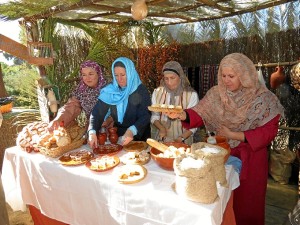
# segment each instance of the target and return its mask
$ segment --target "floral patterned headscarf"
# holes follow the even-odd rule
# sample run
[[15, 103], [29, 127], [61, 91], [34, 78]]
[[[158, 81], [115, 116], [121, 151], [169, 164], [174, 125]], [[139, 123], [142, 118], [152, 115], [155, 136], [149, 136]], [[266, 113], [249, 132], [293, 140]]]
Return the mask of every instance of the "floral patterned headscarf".
[[[243, 131], [262, 126], [271, 120], [279, 114], [283, 116], [284, 114], [284, 109], [275, 95], [259, 82], [256, 69], [252, 61], [246, 56], [240, 53], [233, 53], [226, 56], [221, 60], [218, 73], [218, 85], [212, 87], [193, 109], [203, 118], [207, 131], [216, 131], [219, 126], [223, 125], [233, 131]], [[226, 89], [222, 79], [222, 67], [229, 67], [233, 69], [239, 77], [242, 87], [241, 89], [235, 92], [232, 92]], [[241, 142], [234, 140], [229, 140], [230, 147], [235, 147]]]
[[[88, 119], [90, 114], [98, 99], [99, 94], [102, 87], [105, 86], [106, 82], [105, 78], [103, 76], [101, 68], [96, 62], [89, 60], [84, 62], [80, 65], [80, 81], [78, 85], [74, 91], [72, 92], [72, 96], [76, 97], [80, 102], [81, 106], [83, 109]], [[81, 76], [83, 67], [84, 68], [92, 68], [97, 72], [98, 76], [98, 83], [96, 87], [94, 88], [90, 87], [84, 83], [82, 75]]]

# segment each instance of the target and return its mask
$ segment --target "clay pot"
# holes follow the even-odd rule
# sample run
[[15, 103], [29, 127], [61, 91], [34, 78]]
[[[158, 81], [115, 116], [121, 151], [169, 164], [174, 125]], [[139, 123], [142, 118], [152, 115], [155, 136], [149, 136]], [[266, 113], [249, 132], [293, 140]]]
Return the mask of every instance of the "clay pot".
[[275, 68], [275, 72], [271, 74], [270, 79], [270, 85], [272, 89], [276, 89], [277, 88], [283, 83], [284, 83], [286, 78], [284, 74], [284, 68], [280, 66], [278, 66]]
[[142, 20], [147, 16], [148, 12], [148, 8], [145, 0], [136, 0], [133, 4], [131, 8], [132, 19], [133, 18], [135, 20]]
[[99, 145], [104, 145], [107, 139], [107, 134], [105, 133], [99, 133], [98, 137], [98, 141]]
[[111, 134], [116, 134], [117, 132], [117, 127], [110, 127], [112, 128], [108, 128], [108, 133]]
[[109, 136], [109, 140], [112, 144], [116, 144], [118, 141], [118, 137], [117, 133], [111, 133]]

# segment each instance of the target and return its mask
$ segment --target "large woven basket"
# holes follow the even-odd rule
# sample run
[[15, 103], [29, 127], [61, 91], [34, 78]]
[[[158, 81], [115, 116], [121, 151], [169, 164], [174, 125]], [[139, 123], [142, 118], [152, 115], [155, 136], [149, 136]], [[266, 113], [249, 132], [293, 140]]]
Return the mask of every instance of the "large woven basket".
[[75, 122], [72, 123], [66, 127], [66, 129], [71, 138], [71, 143], [65, 146], [58, 147], [54, 148], [48, 148], [41, 146], [39, 146], [39, 152], [47, 156], [55, 158], [60, 156], [67, 152], [80, 147], [82, 146], [85, 140], [83, 137], [86, 131], [87, 130], [83, 127], [77, 126], [79, 125]]
[[48, 148], [50, 149], [40, 146], [39, 149], [40, 153], [42, 153], [44, 155], [54, 158], [58, 157], [74, 149], [81, 147], [83, 144], [84, 140], [82, 137], [81, 139], [74, 141], [73, 141], [68, 145], [62, 147], [52, 148]]

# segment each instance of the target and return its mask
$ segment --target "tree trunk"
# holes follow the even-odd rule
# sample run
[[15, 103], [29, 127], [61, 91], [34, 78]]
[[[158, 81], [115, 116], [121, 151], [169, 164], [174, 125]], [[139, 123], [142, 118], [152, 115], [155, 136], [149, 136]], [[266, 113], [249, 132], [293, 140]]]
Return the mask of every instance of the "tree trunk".
[[0, 98], [5, 97], [9, 96], [8, 95], [7, 91], [6, 91], [3, 79], [2, 69], [1, 66], [1, 62], [0, 65]]

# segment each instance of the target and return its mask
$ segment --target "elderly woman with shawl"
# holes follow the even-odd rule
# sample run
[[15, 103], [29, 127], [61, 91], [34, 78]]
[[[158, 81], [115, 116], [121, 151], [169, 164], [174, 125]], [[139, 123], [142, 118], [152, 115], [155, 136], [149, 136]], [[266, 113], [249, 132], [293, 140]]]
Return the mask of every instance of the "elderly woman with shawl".
[[234, 190], [234, 209], [237, 225], [263, 225], [265, 220], [265, 198], [267, 185], [268, 171], [268, 160], [267, 147], [276, 136], [280, 117], [284, 115], [284, 109], [275, 95], [259, 82], [256, 69], [252, 61], [244, 55], [239, 53], [234, 53], [226, 56], [221, 60], [218, 75], [218, 85], [211, 88], [204, 97], [195, 107], [186, 110], [182, 113], [178, 115], [170, 114], [170, 118], [179, 118], [182, 122], [184, 127], [189, 128], [193, 127], [206, 126], [207, 131], [216, 131], [218, 135], [224, 136], [228, 139], [231, 149], [231, 155], [238, 157], [242, 162], [242, 167], [240, 177], [240, 186]]
[[101, 89], [103, 87], [106, 85], [106, 81], [102, 73], [101, 67], [94, 61], [89, 60], [84, 62], [80, 65], [80, 81], [78, 85], [72, 93], [68, 101], [64, 106], [60, 108], [57, 115], [54, 120], [50, 121], [49, 128], [50, 131], [57, 128], [63, 120], [65, 126], [67, 126], [81, 113], [82, 109], [88, 120], [92, 110], [96, 103]]
[[[161, 104], [181, 106], [184, 109], [190, 108], [194, 106], [198, 103], [199, 99], [197, 92], [192, 88], [191, 89], [190, 84], [181, 66], [178, 62], [174, 61], [170, 61], [164, 64], [162, 71], [163, 77], [160, 82], [160, 86], [153, 91], [152, 98], [152, 104]], [[178, 120], [170, 119], [169, 117], [158, 112], [152, 112], [151, 120], [152, 128], [151, 135], [153, 139], [161, 139], [165, 141], [185, 142], [187, 144], [191, 145], [193, 142], [193, 134], [196, 132], [196, 128], [188, 129], [183, 128], [181, 122]]]
[[146, 87], [142, 83], [136, 70], [134, 64], [130, 59], [123, 57], [119, 57], [113, 62], [112, 67], [113, 80], [112, 83], [103, 88], [100, 93], [99, 99], [92, 112], [88, 129], [89, 133], [89, 144], [91, 148], [97, 147], [98, 146], [96, 134], [99, 130], [102, 123], [107, 113], [109, 112], [114, 122], [114, 126], [118, 128], [117, 131], [118, 137], [123, 136], [121, 145], [127, 145], [131, 140], [140, 141], [144, 141], [150, 137], [150, 119], [151, 115], [147, 108], [151, 103], [150, 95]]

